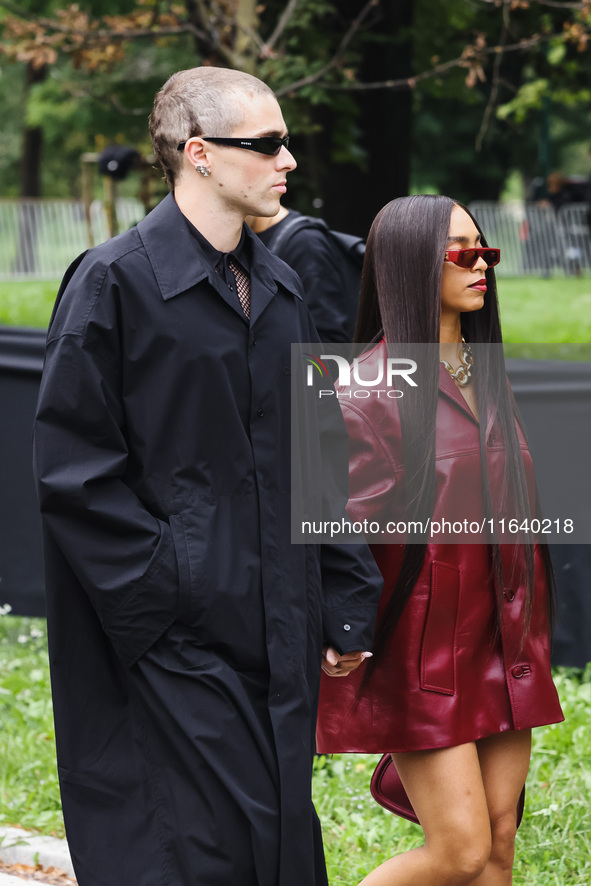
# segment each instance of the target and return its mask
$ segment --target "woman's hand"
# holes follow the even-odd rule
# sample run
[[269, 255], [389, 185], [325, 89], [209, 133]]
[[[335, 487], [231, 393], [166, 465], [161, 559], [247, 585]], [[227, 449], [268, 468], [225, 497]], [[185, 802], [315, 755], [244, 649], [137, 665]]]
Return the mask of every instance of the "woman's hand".
[[346, 676], [352, 671], [356, 669], [366, 658], [372, 657], [372, 653], [365, 651], [354, 651], [339, 655], [337, 651], [332, 647], [324, 645], [322, 655], [322, 670], [329, 676], [341, 677]]

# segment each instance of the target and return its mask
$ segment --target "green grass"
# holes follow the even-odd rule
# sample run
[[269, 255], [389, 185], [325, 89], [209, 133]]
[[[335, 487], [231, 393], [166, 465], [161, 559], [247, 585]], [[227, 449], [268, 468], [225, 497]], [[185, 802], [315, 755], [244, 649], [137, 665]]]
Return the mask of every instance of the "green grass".
[[550, 279], [523, 277], [497, 280], [504, 341], [509, 342], [591, 342], [591, 277], [571, 278], [558, 277]]
[[[591, 342], [591, 277], [579, 278], [567, 278], [559, 277], [548, 279], [530, 278], [500, 278], [498, 285], [505, 342]], [[48, 322], [59, 285], [58, 281], [48, 282], [0, 282], [0, 324], [44, 328]]]
[[47, 653], [46, 628], [44, 619], [19, 618], [0, 614], [0, 822], [63, 836], [64, 830], [58, 784]]
[[[591, 678], [591, 664], [584, 673], [559, 667], [554, 674], [566, 718], [565, 723], [534, 730], [534, 751], [528, 782], [525, 816], [518, 835], [514, 886], [588, 886], [591, 880]], [[2, 737], [0, 744], [0, 822], [64, 836], [57, 779], [44, 620], [0, 615], [0, 718]], [[374, 803], [369, 792], [369, 780], [378, 756], [344, 755], [316, 758], [313, 785], [314, 799], [322, 821], [330, 886], [354, 886], [373, 868], [394, 854], [422, 844], [422, 831], [418, 826], [393, 816]]]
[[34, 281], [0, 282], [0, 325], [17, 326], [36, 328], [46, 328], [48, 324], [59, 287], [59, 281], [40, 282]]

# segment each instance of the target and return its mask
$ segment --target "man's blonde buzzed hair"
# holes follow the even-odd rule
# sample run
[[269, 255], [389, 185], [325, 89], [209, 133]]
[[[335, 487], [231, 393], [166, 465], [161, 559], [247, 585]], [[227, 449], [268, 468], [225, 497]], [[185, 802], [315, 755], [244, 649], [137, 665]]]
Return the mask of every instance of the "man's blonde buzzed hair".
[[247, 73], [218, 67], [202, 66], [178, 72], [171, 76], [157, 94], [149, 121], [150, 132], [156, 157], [163, 170], [166, 181], [172, 189], [182, 168], [183, 154], [177, 150], [178, 144], [194, 136], [203, 135], [222, 137], [229, 137], [242, 122], [245, 116], [243, 98], [258, 95], [274, 96], [273, 91], [262, 81]]

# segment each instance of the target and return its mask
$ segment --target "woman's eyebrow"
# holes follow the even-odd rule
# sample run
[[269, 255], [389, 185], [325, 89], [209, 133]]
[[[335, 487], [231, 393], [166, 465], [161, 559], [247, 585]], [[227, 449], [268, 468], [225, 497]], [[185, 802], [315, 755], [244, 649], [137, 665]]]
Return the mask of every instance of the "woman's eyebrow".
[[[457, 236], [448, 236], [447, 241], [450, 242], [458, 242], [468, 244], [471, 242], [469, 237], [459, 235]], [[476, 238], [476, 242], [480, 242], [481, 236], [479, 233]]]

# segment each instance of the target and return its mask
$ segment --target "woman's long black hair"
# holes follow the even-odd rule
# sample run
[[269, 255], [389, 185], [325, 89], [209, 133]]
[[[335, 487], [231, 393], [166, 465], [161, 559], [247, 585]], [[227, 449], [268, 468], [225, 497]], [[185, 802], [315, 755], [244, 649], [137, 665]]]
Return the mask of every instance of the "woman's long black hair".
[[[488, 245], [476, 220], [463, 205], [445, 196], [418, 195], [392, 200], [378, 214], [369, 232], [363, 270], [360, 306], [355, 335], [356, 345], [379, 341], [383, 336], [388, 344], [406, 345], [430, 343], [438, 347], [425, 349], [428, 357], [420, 362], [417, 396], [398, 400], [405, 468], [405, 487], [409, 519], [420, 519], [432, 514], [435, 501], [435, 428], [438, 392], [442, 262], [447, 245], [451, 214], [456, 205], [465, 210], [480, 232], [482, 245]], [[486, 270], [487, 290], [482, 309], [461, 315], [462, 336], [471, 344], [474, 357], [474, 382], [479, 411], [483, 498], [486, 516], [493, 516], [486, 455], [487, 436], [495, 419], [502, 431], [505, 448], [505, 477], [501, 495], [511, 495], [513, 513], [519, 518], [531, 517], [524, 466], [515, 421], [524, 428], [513, 396], [507, 384], [494, 269]], [[426, 538], [406, 546], [400, 572], [392, 595], [379, 623], [373, 646], [374, 657], [367, 662], [364, 685], [382, 657], [423, 566], [427, 543]], [[526, 543], [515, 547], [515, 556], [523, 550], [526, 591], [523, 633], [524, 638], [531, 620], [534, 582], [534, 554], [531, 539]], [[503, 607], [503, 571], [499, 543], [492, 543], [492, 565], [496, 583], [498, 630], [501, 623]], [[547, 546], [541, 545], [549, 592], [549, 613], [553, 614], [554, 586], [552, 569]]]

